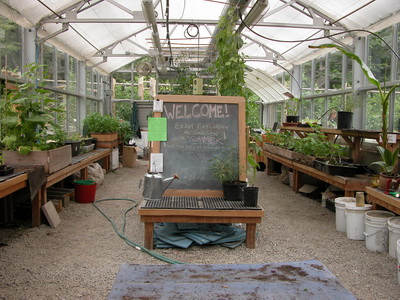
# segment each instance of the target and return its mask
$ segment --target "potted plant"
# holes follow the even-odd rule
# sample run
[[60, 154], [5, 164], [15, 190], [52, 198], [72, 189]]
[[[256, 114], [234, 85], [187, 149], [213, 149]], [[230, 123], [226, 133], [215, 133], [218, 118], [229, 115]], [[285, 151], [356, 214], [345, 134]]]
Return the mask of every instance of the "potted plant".
[[[286, 123], [299, 123], [299, 117], [298, 112], [299, 114], [299, 108], [300, 104], [299, 102], [299, 98], [297, 98], [293, 97], [285, 101]], [[284, 124], [285, 126], [289, 124]]]
[[396, 179], [397, 173], [396, 167], [400, 148], [398, 148], [393, 151], [390, 150], [381, 146], [377, 146], [377, 149], [380, 154], [382, 158], [382, 161], [378, 161], [371, 163], [381, 167], [381, 172], [379, 178], [379, 186], [382, 190], [386, 190], [386, 189], [388, 182]]
[[93, 138], [97, 138], [97, 147], [102, 148], [112, 148], [118, 145], [118, 132], [120, 125], [118, 119], [110, 115], [102, 115], [96, 112], [86, 117], [83, 121], [84, 128], [84, 132], [88, 134]]
[[3, 156], [7, 164], [12, 165], [24, 165], [41, 164], [45, 165], [45, 169], [49, 174], [56, 171], [71, 164], [71, 153], [70, 146], [66, 146], [62, 147], [66, 137], [66, 133], [54, 119], [56, 114], [64, 114], [63, 110], [57, 108], [57, 101], [50, 97], [49, 92], [44, 89], [39, 81], [40, 75], [40, 69], [44, 66], [33, 63], [25, 67], [28, 69], [23, 75], [24, 81], [17, 83], [14, 89], [5, 91], [0, 101], [0, 113], [2, 117], [0, 122], [1, 128], [1, 140], [4, 146]]
[[231, 201], [241, 200], [241, 188], [245, 187], [247, 183], [239, 180], [239, 168], [238, 149], [234, 147], [230, 147], [227, 152], [222, 152], [210, 159], [210, 165], [211, 171], [213, 175], [217, 180], [221, 182], [223, 188], [224, 198]]

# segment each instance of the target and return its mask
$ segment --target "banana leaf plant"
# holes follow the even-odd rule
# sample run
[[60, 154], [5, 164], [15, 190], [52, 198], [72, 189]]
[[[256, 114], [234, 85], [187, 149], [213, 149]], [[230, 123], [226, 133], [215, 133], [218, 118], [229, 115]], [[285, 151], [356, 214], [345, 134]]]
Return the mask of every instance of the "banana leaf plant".
[[382, 110], [381, 114], [382, 122], [382, 147], [387, 148], [388, 146], [388, 140], [387, 136], [388, 130], [388, 111], [390, 100], [390, 96], [395, 89], [400, 85], [396, 85], [392, 86], [387, 92], [386, 88], [382, 88], [380, 82], [376, 78], [371, 70], [367, 65], [360, 57], [353, 53], [348, 51], [344, 48], [338, 45], [332, 44], [323, 44], [318, 46], [309, 46], [309, 48], [335, 48], [351, 59], [355, 60], [360, 66], [365, 76], [367, 77], [368, 81], [376, 87], [379, 93]]
[[398, 149], [394, 150], [391, 150], [388, 145], [388, 111], [390, 100], [390, 96], [399, 85], [397, 84], [393, 86], [387, 91], [385, 87], [382, 88], [380, 82], [376, 78], [371, 70], [367, 65], [360, 57], [353, 53], [348, 51], [344, 48], [338, 45], [332, 44], [324, 44], [317, 46], [309, 46], [309, 48], [334, 48], [338, 50], [351, 59], [355, 60], [360, 66], [364, 75], [367, 77], [368, 81], [376, 87], [379, 93], [382, 110], [381, 114], [382, 122], [382, 141], [381, 146], [377, 148], [382, 158], [382, 162], [375, 162], [383, 168], [385, 166], [387, 170], [383, 169], [384, 174], [388, 172], [388, 168], [390, 169], [389, 173], [397, 173], [393, 171], [396, 165], [397, 167], [398, 153]]

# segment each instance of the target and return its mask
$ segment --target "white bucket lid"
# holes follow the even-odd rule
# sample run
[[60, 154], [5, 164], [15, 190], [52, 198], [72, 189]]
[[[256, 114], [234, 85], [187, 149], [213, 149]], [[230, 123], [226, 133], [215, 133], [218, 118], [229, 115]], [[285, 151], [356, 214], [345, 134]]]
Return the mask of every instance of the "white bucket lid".
[[397, 217], [392, 217], [388, 219], [388, 225], [396, 228], [400, 228], [400, 216], [395, 216]]
[[368, 204], [366, 204], [362, 207], [360, 207], [356, 206], [356, 203], [346, 203], [345, 208], [347, 210], [363, 211], [364, 209], [364, 211], [369, 210], [372, 208], [372, 205]]
[[344, 208], [347, 202], [348, 203], [354, 203], [356, 202], [356, 198], [354, 197], [338, 197], [336, 198], [335, 199], [335, 206], [343, 207]]
[[388, 219], [395, 216], [396, 215], [392, 212], [381, 210], [372, 210], [365, 212], [365, 217], [370, 219], [373, 220], [374, 218], [383, 219]]

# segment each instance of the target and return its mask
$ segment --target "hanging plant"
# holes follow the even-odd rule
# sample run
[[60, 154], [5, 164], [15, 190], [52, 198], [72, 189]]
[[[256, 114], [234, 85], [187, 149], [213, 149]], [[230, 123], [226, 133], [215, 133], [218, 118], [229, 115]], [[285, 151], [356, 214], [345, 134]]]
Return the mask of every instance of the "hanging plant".
[[219, 92], [222, 96], [240, 96], [245, 97], [244, 87], [245, 85], [245, 63], [244, 56], [239, 53], [239, 49], [244, 45], [239, 33], [236, 32], [236, 20], [239, 19], [235, 16], [239, 12], [233, 7], [228, 10], [227, 16], [222, 16], [218, 24], [219, 30], [215, 38], [216, 42], [216, 47], [218, 52], [218, 56], [210, 70], [215, 74], [214, 83], [218, 86]]

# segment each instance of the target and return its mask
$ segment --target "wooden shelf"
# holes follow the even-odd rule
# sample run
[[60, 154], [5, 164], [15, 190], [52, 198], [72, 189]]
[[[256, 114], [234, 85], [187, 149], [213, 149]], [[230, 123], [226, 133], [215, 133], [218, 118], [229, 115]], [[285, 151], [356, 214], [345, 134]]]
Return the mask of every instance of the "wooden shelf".
[[367, 197], [368, 202], [372, 204], [373, 205], [373, 209], [379, 209], [379, 207], [383, 207], [397, 214], [400, 214], [400, 199], [395, 197], [394, 196], [385, 194], [383, 191], [378, 188], [367, 187], [366, 189]]

